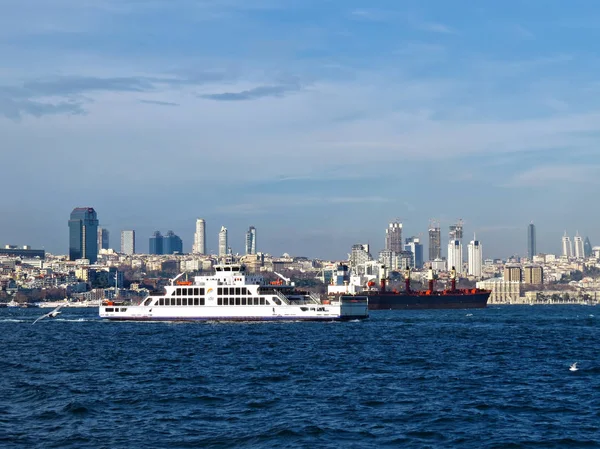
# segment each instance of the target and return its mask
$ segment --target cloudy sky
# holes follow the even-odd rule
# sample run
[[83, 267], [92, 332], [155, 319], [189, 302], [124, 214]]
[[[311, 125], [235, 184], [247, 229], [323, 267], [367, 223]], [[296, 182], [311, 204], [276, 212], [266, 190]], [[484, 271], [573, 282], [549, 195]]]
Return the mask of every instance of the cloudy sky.
[[440, 220], [445, 247], [448, 225], [462, 217], [467, 238], [475, 232], [484, 245], [484, 258], [526, 253], [526, 225], [531, 221], [537, 224], [539, 252], [559, 252], [562, 233], [588, 235], [594, 244], [600, 243], [598, 196], [600, 192], [600, 59], [598, 52], [600, 5], [596, 0], [481, 0], [369, 0], [5, 0], [0, 3], [0, 244], [28, 244], [57, 253], [67, 253], [69, 212], [76, 206], [94, 206], [101, 222], [111, 233], [111, 246], [118, 247], [120, 229], [136, 229], [138, 252], [147, 251], [151, 231], [172, 229], [184, 239], [184, 249], [190, 250], [196, 216], [207, 219], [208, 249], [216, 250], [218, 229], [227, 226], [233, 251], [243, 251], [244, 233], [249, 225], [257, 226], [259, 251], [343, 259], [353, 243], [371, 243], [375, 253], [383, 246], [386, 223], [397, 218], [404, 223], [405, 235], [426, 235], [430, 218]]

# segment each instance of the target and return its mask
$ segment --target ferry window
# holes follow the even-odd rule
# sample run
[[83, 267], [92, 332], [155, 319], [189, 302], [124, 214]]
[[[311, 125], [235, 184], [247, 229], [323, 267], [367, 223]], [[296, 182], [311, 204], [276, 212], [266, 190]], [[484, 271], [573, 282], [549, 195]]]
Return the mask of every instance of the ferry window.
[[241, 305], [247, 305], [247, 299], [245, 298], [241, 298]]
[[164, 298], [160, 298], [159, 301], [159, 305], [164, 305]]
[[265, 305], [265, 299], [264, 297], [260, 297], [260, 305]]
[[242, 293], [243, 295], [247, 295], [247, 288], [243, 287], [242, 288]]
[[225, 295], [229, 295], [229, 288], [226, 287], [224, 288], [223, 289]]
[[240, 299], [242, 298], [237, 297], [236, 299], [235, 297], [236, 305], [240, 305]]
[[106, 308], [105, 311], [108, 312], [114, 312], [114, 308]]
[[177, 298], [176, 306], [177, 304], [177, 306], [181, 306], [181, 302], [182, 302], [181, 298]]
[[203, 306], [205, 305], [205, 300], [204, 298], [200, 298], [200, 305]]
[[182, 300], [182, 304], [183, 306], [187, 306], [188, 304], [188, 300], [187, 298], [183, 298]]
[[127, 310], [127, 308], [121, 308], [121, 312], [126, 312]]
[[238, 286], [235, 290], [235, 294], [238, 295], [242, 294], [241, 293], [241, 290]]
[[199, 294], [199, 288], [194, 288], [193, 291], [195, 293], [192, 293], [196, 296], [200, 295]]
[[205, 294], [205, 290], [204, 288], [200, 288], [199, 290], [199, 294], [202, 296], [206, 295]]
[[218, 298], [217, 301], [218, 305], [223, 305], [223, 301], [222, 298]]
[[224, 288], [220, 287], [218, 289], [218, 295], [222, 295], [223, 293], [223, 289]]
[[254, 298], [254, 303], [255, 305], [259, 305], [259, 298]]
[[182, 290], [181, 288], [177, 288], [176, 290], [176, 294], [177, 296], [181, 296], [181, 290]]

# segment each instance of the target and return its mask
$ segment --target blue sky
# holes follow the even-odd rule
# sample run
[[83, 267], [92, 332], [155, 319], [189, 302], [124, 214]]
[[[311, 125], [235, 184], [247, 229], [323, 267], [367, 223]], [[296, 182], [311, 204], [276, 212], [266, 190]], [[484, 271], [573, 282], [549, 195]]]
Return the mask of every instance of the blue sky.
[[138, 248], [147, 252], [147, 239], [155, 229], [176, 231], [190, 250], [196, 216], [207, 220], [208, 248], [216, 250], [218, 228], [227, 226], [233, 251], [242, 251], [246, 227], [257, 226], [259, 251], [343, 259], [353, 243], [370, 242], [375, 252], [382, 248], [387, 221], [400, 217], [407, 235], [426, 234], [429, 218], [440, 220], [445, 238], [448, 225], [462, 217], [467, 237], [475, 232], [484, 245], [484, 258], [526, 253], [526, 225], [532, 220], [538, 227], [538, 251], [559, 252], [562, 233], [589, 235], [593, 245], [600, 241], [596, 200], [600, 191], [598, 136], [600, 132], [600, 59], [598, 52], [600, 4], [594, 1], [526, 0], [488, 1], [220, 0], [8, 0], [0, 4], [0, 184], [0, 242], [45, 248], [56, 253], [67, 253], [67, 217], [74, 206], [93, 206], [117, 246], [120, 229], [136, 229]]

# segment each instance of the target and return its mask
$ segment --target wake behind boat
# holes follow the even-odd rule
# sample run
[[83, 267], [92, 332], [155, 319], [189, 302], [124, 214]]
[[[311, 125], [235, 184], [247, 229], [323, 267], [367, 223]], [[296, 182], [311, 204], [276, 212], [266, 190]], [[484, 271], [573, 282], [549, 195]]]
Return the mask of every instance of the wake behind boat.
[[181, 275], [172, 280], [170, 285], [165, 287], [165, 295], [149, 296], [139, 305], [118, 306], [106, 302], [99, 307], [99, 317], [114, 320], [168, 321], [220, 320], [224, 321], [301, 320], [321, 321], [362, 319], [368, 317], [368, 299], [363, 296], [341, 296], [333, 301], [322, 302], [318, 295], [298, 290], [292, 285], [266, 284], [262, 276], [246, 273], [245, 266], [236, 264], [215, 265], [215, 275], [194, 276], [194, 282], [182, 281], [176, 282]]

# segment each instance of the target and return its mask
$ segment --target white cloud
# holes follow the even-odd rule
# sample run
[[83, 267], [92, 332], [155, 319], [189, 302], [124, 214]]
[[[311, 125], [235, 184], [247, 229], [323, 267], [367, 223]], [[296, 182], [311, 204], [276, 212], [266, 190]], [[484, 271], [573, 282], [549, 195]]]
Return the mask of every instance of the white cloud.
[[577, 185], [586, 184], [600, 186], [600, 178], [598, 175], [600, 172], [600, 165], [593, 165], [575, 164], [573, 165], [547, 165], [535, 167], [517, 174], [505, 185], [508, 187], [560, 187], [565, 184], [572, 185]]

